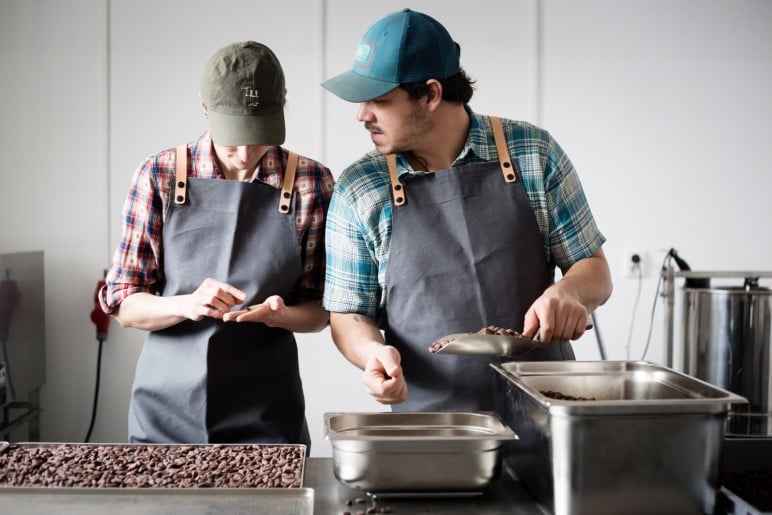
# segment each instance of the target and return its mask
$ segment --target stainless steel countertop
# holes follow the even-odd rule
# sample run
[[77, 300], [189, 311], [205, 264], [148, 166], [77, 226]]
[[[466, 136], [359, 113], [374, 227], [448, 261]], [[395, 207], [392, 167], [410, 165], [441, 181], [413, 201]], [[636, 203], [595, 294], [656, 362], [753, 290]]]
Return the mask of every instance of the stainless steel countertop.
[[[382, 508], [390, 507], [394, 515], [427, 514], [473, 514], [481, 515], [550, 513], [535, 502], [528, 492], [524, 490], [520, 483], [504, 472], [483, 494], [466, 497], [423, 497], [409, 498], [369, 496], [364, 492], [346, 487], [336, 480], [333, 471], [332, 458], [307, 458], [304, 476], [304, 487], [314, 489], [314, 515], [342, 515], [345, 511], [354, 515], [358, 512], [374, 506], [379, 514]], [[363, 499], [366, 503], [356, 504], [356, 499]], [[345, 501], [354, 502], [350, 507]]]
[[87, 515], [148, 515], [234, 513], [269, 513], [277, 515], [311, 514], [318, 515], [336, 515], [366, 513], [368, 508], [374, 507], [377, 514], [384, 513], [383, 508], [390, 507], [389, 513], [399, 515], [422, 514], [472, 514], [481, 515], [526, 514], [549, 514], [508, 474], [504, 473], [483, 492], [467, 496], [427, 496], [417, 497], [371, 496], [360, 490], [351, 489], [338, 481], [334, 475], [332, 458], [306, 458], [302, 488], [296, 489], [206, 489], [187, 489], [183, 491], [172, 489], [86, 488], [30, 488], [16, 487], [0, 488], [0, 504], [13, 511], [30, 515], [46, 515], [53, 513]]

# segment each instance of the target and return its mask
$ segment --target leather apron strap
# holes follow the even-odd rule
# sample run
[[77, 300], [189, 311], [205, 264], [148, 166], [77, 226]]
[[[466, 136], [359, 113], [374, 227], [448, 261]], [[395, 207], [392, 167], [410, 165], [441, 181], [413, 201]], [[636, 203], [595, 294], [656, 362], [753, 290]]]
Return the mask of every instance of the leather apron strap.
[[186, 201], [187, 185], [187, 145], [183, 144], [176, 147], [175, 174], [175, 190], [174, 200], [175, 204], [184, 205]]
[[396, 157], [393, 153], [386, 156], [389, 173], [394, 204], [398, 206], [404, 205], [406, 201], [403, 186], [399, 181], [396, 166]]
[[292, 196], [292, 192], [294, 185], [294, 180], [296, 172], [298, 160], [298, 155], [292, 151], [288, 151], [288, 156], [280, 198], [279, 212], [284, 213], [290, 213], [290, 204]]
[[498, 154], [499, 162], [504, 178], [505, 182], [511, 183], [516, 181], [516, 173], [513, 172], [514, 165], [510, 157], [504, 132], [502, 123], [500, 117], [491, 116], [490, 121]]

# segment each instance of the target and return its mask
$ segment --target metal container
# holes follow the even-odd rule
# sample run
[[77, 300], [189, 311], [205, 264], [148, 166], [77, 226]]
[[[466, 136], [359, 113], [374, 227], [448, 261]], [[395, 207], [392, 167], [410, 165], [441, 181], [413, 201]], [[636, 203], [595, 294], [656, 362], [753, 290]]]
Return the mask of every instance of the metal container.
[[[312, 515], [314, 505], [314, 489], [298, 487], [237, 487], [103, 487], [15, 486], [0, 484], [0, 512], [30, 515], [57, 513], [74, 513], [85, 515], [110, 513], [139, 515], [182, 514], [189, 515], [221, 513], [268, 513], [280, 515]], [[97, 447], [121, 449], [143, 447], [170, 449], [177, 447], [189, 447], [203, 449], [218, 447], [244, 447], [252, 444], [220, 444], [216, 446], [203, 444], [84, 444], [23, 442], [14, 443], [12, 447], [27, 448], [76, 448]], [[281, 447], [295, 449], [305, 457], [307, 446], [296, 444], [253, 444], [260, 447]], [[100, 463], [89, 463], [82, 466], [98, 472], [107, 465]], [[0, 454], [13, 451], [8, 442], [0, 442]], [[192, 472], [197, 472], [199, 467], [208, 465], [204, 455], [202, 463], [193, 464]], [[305, 469], [304, 461], [300, 472], [302, 485]]]
[[[536, 498], [558, 515], [581, 513], [710, 513], [714, 503], [720, 453], [726, 417], [731, 404], [745, 402], [742, 397], [686, 375], [645, 362], [609, 361], [586, 362], [560, 361], [556, 362], [512, 362], [494, 366], [502, 387], [497, 410], [518, 435], [520, 440], [507, 444], [503, 452], [504, 462]], [[595, 400], [558, 400], [541, 393], [548, 391]]]
[[475, 412], [384, 412], [380, 413], [324, 413], [326, 437], [331, 442], [334, 474], [339, 481], [347, 486], [373, 493], [409, 493], [413, 492], [452, 493], [481, 491], [500, 475], [501, 467], [501, 449], [503, 442], [517, 438], [513, 431], [503, 423], [495, 413]]
[[772, 307], [772, 290], [746, 281], [746, 286], [740, 287], [687, 288], [683, 290], [684, 335], [683, 372], [748, 398], [748, 414], [761, 416], [736, 416], [729, 432], [752, 435], [772, 435], [769, 417], [772, 413]]

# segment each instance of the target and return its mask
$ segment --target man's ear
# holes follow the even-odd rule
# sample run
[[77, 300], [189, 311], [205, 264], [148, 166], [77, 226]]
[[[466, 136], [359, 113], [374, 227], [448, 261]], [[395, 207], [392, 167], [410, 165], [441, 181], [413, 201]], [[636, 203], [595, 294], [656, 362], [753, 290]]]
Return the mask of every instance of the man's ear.
[[442, 85], [437, 79], [431, 79], [426, 82], [427, 87], [427, 91], [426, 100], [429, 107], [433, 109], [439, 106], [439, 105], [442, 100], [442, 92], [443, 90]]

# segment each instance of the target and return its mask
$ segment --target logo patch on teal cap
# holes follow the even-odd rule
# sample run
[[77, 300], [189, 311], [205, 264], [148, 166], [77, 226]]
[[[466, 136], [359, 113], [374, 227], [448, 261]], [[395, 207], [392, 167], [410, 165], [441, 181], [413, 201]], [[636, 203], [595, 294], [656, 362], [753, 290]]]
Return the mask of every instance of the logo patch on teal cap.
[[375, 44], [371, 41], [363, 39], [360, 43], [357, 49], [355, 57], [355, 61], [359, 64], [364, 67], [369, 67], [371, 63], [373, 54], [374, 54]]

